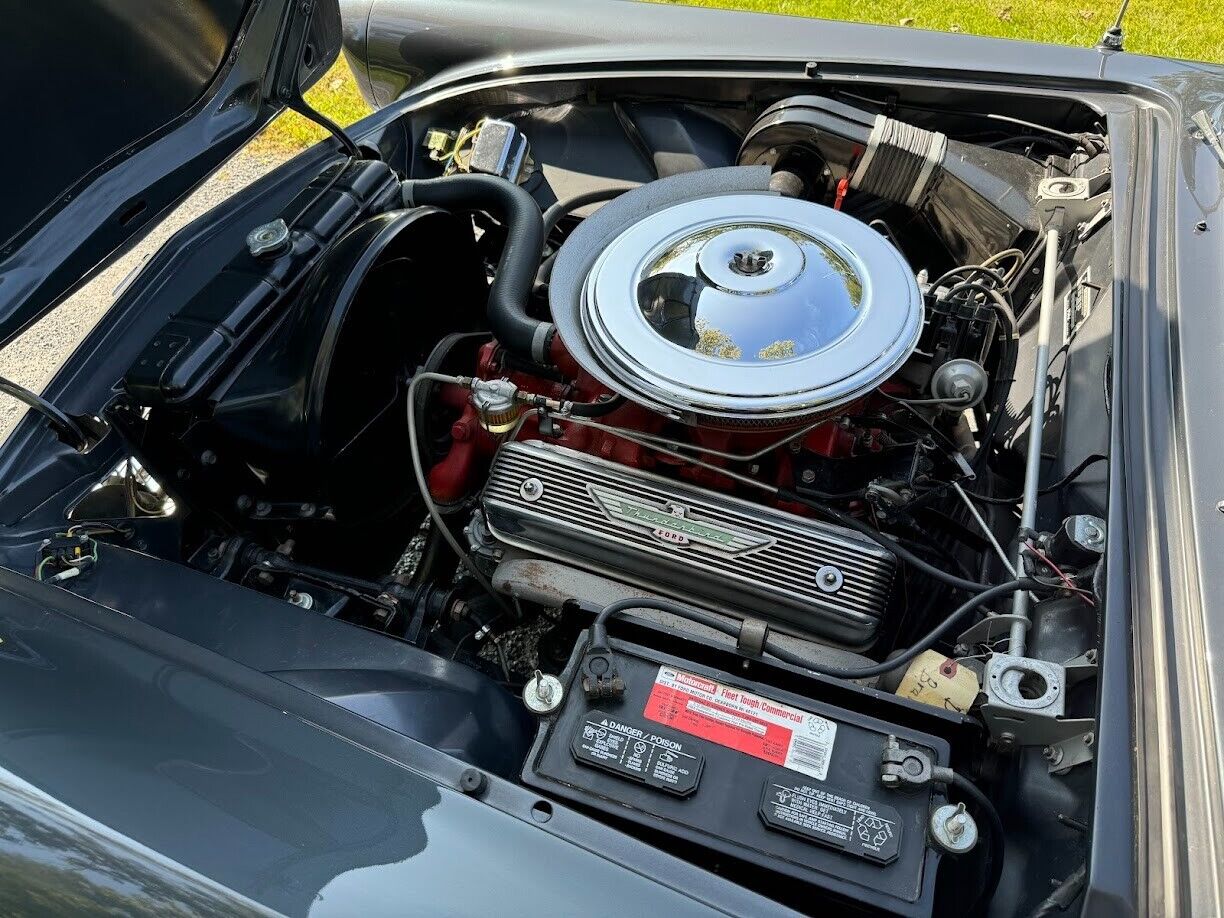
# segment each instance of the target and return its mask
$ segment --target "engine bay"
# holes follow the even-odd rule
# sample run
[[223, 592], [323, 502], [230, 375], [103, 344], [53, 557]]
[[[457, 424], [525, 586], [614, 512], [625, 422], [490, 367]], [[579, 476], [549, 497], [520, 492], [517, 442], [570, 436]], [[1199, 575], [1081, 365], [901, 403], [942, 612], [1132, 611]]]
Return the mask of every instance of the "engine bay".
[[[1099, 627], [1105, 614], [1112, 251], [1109, 141], [1091, 110], [1072, 101], [952, 96], [908, 86], [799, 95], [788, 85], [623, 82], [467, 93], [406, 113], [393, 147], [337, 159], [245, 238], [144, 346], [106, 412], [131, 455], [72, 509], [68, 533], [38, 549], [37, 577], [76, 588], [103, 574], [109, 551], [133, 548], [287, 607], [324, 629], [343, 625], [437, 665], [412, 695], [330, 674], [298, 683], [553, 801], [571, 806], [803, 913], [1052, 915], [1079, 894], [1091, 830]], [[446, 699], [427, 713], [420, 692]]]

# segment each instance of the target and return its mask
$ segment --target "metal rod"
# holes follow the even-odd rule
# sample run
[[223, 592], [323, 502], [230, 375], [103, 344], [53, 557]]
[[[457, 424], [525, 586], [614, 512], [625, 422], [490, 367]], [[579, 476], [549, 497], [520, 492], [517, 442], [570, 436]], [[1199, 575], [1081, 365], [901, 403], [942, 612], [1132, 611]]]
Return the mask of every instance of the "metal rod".
[[660, 453], [718, 473], [744, 484], [766, 492], [772, 495], [778, 495], [778, 487], [752, 478], [665, 447], [632, 433], [583, 418], [554, 414], [554, 419], [562, 423], [569, 423], [596, 429]]
[[[1047, 396], [1050, 358], [1050, 343], [1058, 269], [1058, 254], [1061, 236], [1057, 229], [1049, 229], [1046, 235], [1043, 282], [1038, 324], [1032, 403], [1020, 526], [1022, 531], [1035, 528], [1042, 455], [1042, 446]], [[1024, 656], [1030, 601], [1029, 592], [1019, 590], [1013, 598], [1013, 612], [1018, 618], [1011, 626], [1008, 653], [1017, 656]], [[1023, 570], [1023, 544], [1017, 550], [1015, 565], [1017, 570]]]
[[953, 482], [952, 486], [963, 502], [1001, 560], [1007, 570], [1013, 578], [1018, 578], [1017, 570], [998, 541], [993, 532], [971, 499], [957, 482]]
[[[738, 462], [746, 462], [758, 459], [804, 436], [827, 421], [827, 419], [811, 424], [787, 434], [783, 438], [753, 452], [745, 454], [740, 454], [722, 451], [657, 435], [589, 421], [584, 418], [578, 418], [576, 422], [627, 439], [637, 438], [674, 449], [681, 449]], [[575, 420], [573, 416], [562, 413], [553, 413], [558, 421]]]

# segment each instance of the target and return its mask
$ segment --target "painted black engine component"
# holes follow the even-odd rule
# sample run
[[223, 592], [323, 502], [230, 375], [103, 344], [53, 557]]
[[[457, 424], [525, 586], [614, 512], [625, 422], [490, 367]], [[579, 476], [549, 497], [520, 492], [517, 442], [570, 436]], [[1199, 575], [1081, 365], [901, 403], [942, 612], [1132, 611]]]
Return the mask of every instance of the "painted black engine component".
[[[350, 228], [319, 257], [307, 279], [276, 300], [274, 319], [233, 370], [195, 365], [172, 394], [162, 384], [147, 384], [140, 364], [125, 379], [126, 395], [111, 412], [143, 454], [142, 461], [172, 494], [194, 508], [209, 508], [224, 523], [294, 522], [307, 526], [321, 521], [347, 528], [393, 518], [417, 499], [415, 486], [401, 468], [409, 437], [404, 409], [407, 379], [444, 332], [477, 329], [487, 286], [471, 228], [465, 219], [429, 206], [378, 213]], [[158, 336], [165, 351], [169, 336]]]
[[[620, 700], [589, 700], [575, 680], [587, 645], [584, 634], [560, 680], [567, 688], [562, 708], [542, 724], [523, 772], [523, 781], [541, 790], [752, 864], [776, 898], [809, 903], [814, 887], [838, 900], [902, 915], [930, 915], [940, 854], [927, 846], [926, 826], [932, 808], [944, 800], [932, 786], [897, 791], [881, 784], [881, 760], [891, 735], [905, 748], [922, 750], [934, 764], [948, 765], [952, 747], [949, 741], [910, 725], [956, 729], [952, 724], [846, 685], [828, 693], [803, 695], [633, 643], [616, 640], [609, 642], [626, 689]], [[894, 707], [906, 723], [889, 722], [829, 701], [850, 702], [845, 693], [860, 691], [868, 712]], [[762, 679], [777, 675], [763, 667], [754, 673]], [[808, 679], [807, 686], [819, 692], [825, 683]]]
[[738, 160], [741, 165], [766, 165], [804, 179], [803, 196], [818, 202], [852, 189], [911, 208], [922, 216], [958, 264], [974, 263], [1016, 244], [1018, 239], [1039, 229], [1040, 222], [1032, 204], [1042, 169], [1022, 156], [978, 145], [968, 144], [833, 100], [814, 96], [800, 96], [781, 100], [766, 110], [745, 136]]

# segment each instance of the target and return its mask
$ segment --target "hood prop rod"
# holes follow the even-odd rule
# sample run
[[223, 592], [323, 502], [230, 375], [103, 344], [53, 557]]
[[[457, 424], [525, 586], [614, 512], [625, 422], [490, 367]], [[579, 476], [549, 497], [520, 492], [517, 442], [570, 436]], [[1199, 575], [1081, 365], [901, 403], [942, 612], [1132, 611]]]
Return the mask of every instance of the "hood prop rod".
[[0, 392], [10, 396], [42, 415], [57, 434], [60, 440], [80, 452], [85, 452], [98, 442], [108, 429], [104, 422], [96, 418], [69, 415], [40, 395], [4, 377], [0, 377]]

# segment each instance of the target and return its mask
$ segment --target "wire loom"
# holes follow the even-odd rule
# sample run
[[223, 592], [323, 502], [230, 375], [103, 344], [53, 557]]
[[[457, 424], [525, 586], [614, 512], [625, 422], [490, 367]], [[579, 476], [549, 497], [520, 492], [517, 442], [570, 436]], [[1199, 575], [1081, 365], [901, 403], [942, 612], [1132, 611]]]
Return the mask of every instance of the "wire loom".
[[914, 208], [919, 205], [932, 185], [946, 154], [947, 138], [945, 134], [929, 131], [879, 114], [869, 136], [867, 148], [851, 177], [849, 187]]

